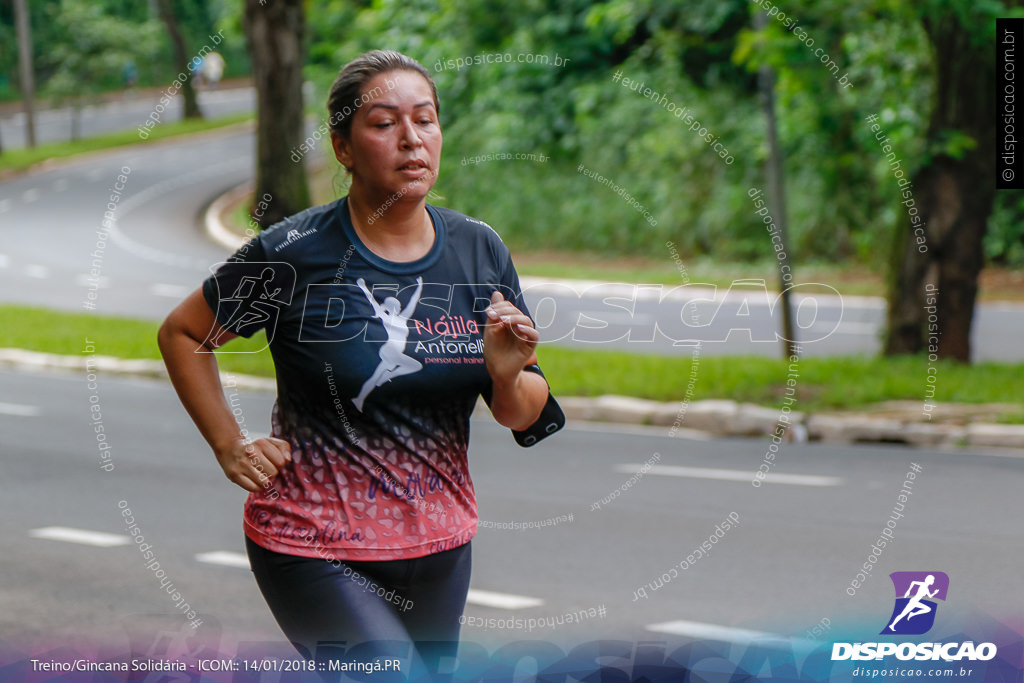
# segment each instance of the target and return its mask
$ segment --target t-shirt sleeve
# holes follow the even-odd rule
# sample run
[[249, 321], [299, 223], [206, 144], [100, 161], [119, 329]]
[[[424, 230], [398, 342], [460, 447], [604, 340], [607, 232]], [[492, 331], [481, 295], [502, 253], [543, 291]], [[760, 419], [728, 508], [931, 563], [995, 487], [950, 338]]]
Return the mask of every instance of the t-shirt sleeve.
[[210, 277], [203, 282], [202, 293], [221, 327], [233, 334], [247, 338], [261, 330], [268, 330], [276, 325], [281, 307], [290, 304], [295, 284], [295, 270], [289, 263], [268, 262], [260, 237], [256, 236], [244, 245], [224, 263], [220, 264]]
[[[549, 389], [546, 405], [537, 420], [525, 430], [512, 430], [513, 436], [518, 444], [525, 447], [531, 446], [562, 428], [566, 422], [564, 414]], [[502, 264], [498, 287], [505, 299], [510, 301], [521, 311], [533, 320], [525, 301], [518, 275], [509, 252], [505, 247], [501, 256]], [[531, 364], [524, 367], [525, 371], [544, 376], [539, 364]], [[489, 383], [483, 395], [486, 403], [490, 405], [491, 387]]]

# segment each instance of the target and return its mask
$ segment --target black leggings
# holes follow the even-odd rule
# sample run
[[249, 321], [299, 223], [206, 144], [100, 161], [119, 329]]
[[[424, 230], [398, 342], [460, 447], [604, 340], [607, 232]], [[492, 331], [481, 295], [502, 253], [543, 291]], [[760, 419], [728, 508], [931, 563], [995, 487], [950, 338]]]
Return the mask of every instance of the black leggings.
[[257, 583], [282, 631], [304, 657], [318, 659], [337, 658], [345, 652], [358, 654], [358, 660], [384, 656], [397, 656], [413, 642], [428, 667], [437, 666], [440, 657], [454, 657], [457, 653], [460, 625], [469, 586], [471, 569], [471, 543], [450, 550], [414, 559], [386, 561], [333, 561], [289, 555], [267, 550], [246, 537], [246, 548]]

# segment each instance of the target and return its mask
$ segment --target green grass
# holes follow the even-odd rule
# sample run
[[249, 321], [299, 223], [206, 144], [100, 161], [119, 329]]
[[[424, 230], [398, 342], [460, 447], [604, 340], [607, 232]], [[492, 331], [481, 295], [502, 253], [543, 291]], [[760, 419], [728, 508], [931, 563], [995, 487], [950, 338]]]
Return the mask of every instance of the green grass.
[[[592, 396], [610, 393], [667, 401], [683, 400], [690, 377], [692, 361], [689, 357], [668, 358], [609, 351], [572, 351], [543, 346], [537, 354], [554, 391], [561, 395]], [[858, 356], [803, 358], [797, 366], [799, 410], [850, 409], [889, 400], [924, 401], [928, 362], [922, 357], [887, 358]], [[786, 386], [788, 364], [780, 360], [758, 357], [704, 356], [699, 358], [693, 400], [724, 398], [767, 405], [779, 405]], [[1019, 379], [1024, 371], [1024, 364], [980, 363], [970, 366], [944, 361], [936, 363], [935, 401], [979, 404], [1014, 402], [1019, 394]], [[1006, 416], [1007, 421], [1020, 422], [1024, 414], [1018, 413]]]
[[246, 235], [246, 230], [250, 228], [258, 231], [258, 226], [253, 226], [254, 222], [249, 215], [248, 208], [249, 204], [246, 200], [236, 205], [232, 211], [224, 216], [222, 220], [229, 221], [231, 230], [239, 235]]
[[[19, 348], [42, 352], [66, 355], [84, 354], [87, 343], [93, 348], [90, 354], [132, 359], [161, 359], [156, 339], [159, 323], [120, 317], [95, 315], [84, 313], [67, 313], [38, 308], [0, 304], [0, 348]], [[238, 338], [218, 351], [219, 365], [222, 371], [273, 377], [274, 373], [269, 351], [259, 351], [267, 342], [262, 333], [250, 339]]]
[[[554, 392], [561, 396], [592, 396], [616, 394], [666, 401], [684, 400], [693, 362], [690, 357], [670, 358], [613, 351], [563, 349], [543, 344], [537, 353]], [[0, 347], [21, 348], [51, 353], [75, 355], [83, 353], [88, 338], [96, 354], [127, 358], [160, 359], [155, 337], [159, 323], [81, 313], [65, 313], [19, 306], [0, 306]], [[850, 409], [888, 400], [924, 401], [927, 363], [923, 358], [834, 357], [801, 359], [798, 369], [798, 410]], [[767, 405], [779, 405], [787, 377], [787, 364], [780, 360], [762, 358], [701, 356], [692, 399], [724, 398]], [[1019, 378], [1024, 376], [1024, 364], [984, 363], [969, 366], [946, 362], [937, 363], [935, 400], [940, 402], [981, 403], [1011, 403], [1019, 394]], [[225, 371], [272, 377], [274, 373], [269, 351], [262, 350], [266, 339], [260, 336], [250, 340], [236, 339], [218, 352], [220, 368]], [[1002, 422], [1024, 423], [1024, 410], [1000, 416]]]
[[253, 119], [254, 113], [242, 113], [215, 119], [191, 120], [162, 124], [152, 129], [148, 138], [144, 140], [140, 138], [137, 129], [129, 130], [92, 137], [74, 142], [47, 143], [31, 149], [23, 148], [6, 150], [0, 156], [0, 173], [23, 171], [45, 160], [64, 158], [80, 154], [135, 144], [143, 144], [172, 137], [191, 134], [222, 127]]

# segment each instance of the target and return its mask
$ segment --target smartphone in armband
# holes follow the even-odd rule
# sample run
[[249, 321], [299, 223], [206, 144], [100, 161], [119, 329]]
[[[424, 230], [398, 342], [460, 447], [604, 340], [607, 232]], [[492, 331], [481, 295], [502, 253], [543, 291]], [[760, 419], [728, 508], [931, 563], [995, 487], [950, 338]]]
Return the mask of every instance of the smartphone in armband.
[[549, 393], [544, 409], [536, 421], [525, 430], [518, 431], [512, 430], [515, 441], [522, 447], [530, 447], [564, 427], [565, 423], [565, 417], [564, 413], [553, 396]]
[[[531, 447], [543, 439], [560, 430], [565, 424], [565, 417], [564, 413], [549, 390], [547, 401], [539, 417], [531, 426], [524, 430], [511, 430], [515, 440], [521, 447]], [[532, 372], [544, 377], [543, 373], [537, 364], [525, 366], [524, 371]], [[483, 393], [484, 401], [490, 406], [491, 398], [490, 390]]]

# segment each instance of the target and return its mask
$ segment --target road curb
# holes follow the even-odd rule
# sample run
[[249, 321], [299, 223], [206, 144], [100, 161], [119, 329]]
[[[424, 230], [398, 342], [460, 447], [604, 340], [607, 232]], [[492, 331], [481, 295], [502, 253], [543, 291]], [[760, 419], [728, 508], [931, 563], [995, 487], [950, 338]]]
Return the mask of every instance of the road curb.
[[[210, 239], [233, 253], [243, 246], [246, 242], [258, 233], [250, 227], [246, 228], [246, 233], [242, 235], [231, 229], [225, 224], [221, 217], [227, 208], [246, 196], [255, 193], [255, 185], [252, 179], [229, 190], [215, 199], [207, 208], [203, 217], [203, 224], [205, 231]], [[313, 161], [311, 170], [315, 170], [318, 162]]]
[[[13, 348], [0, 348], [0, 368], [33, 371], [58, 370], [80, 372], [85, 378], [93, 374], [162, 379], [170, 380], [167, 371], [162, 361], [144, 359], [121, 359], [116, 357], [84, 354], [80, 355], [68, 355], [52, 354]], [[276, 392], [276, 383], [273, 379], [227, 372], [220, 372], [222, 382], [232, 381], [236, 387], [256, 391]]]
[[221, 216], [225, 209], [246, 195], [254, 191], [254, 182], [250, 180], [239, 185], [218, 197], [210, 204], [205, 213], [203, 219], [206, 232], [210, 239], [234, 253], [250, 239], [231, 230], [221, 221]]
[[[666, 427], [667, 436], [706, 435], [714, 437], [778, 437], [788, 441], [812, 441], [841, 444], [864, 443], [898, 443], [910, 446], [949, 449], [961, 447], [1006, 448], [1024, 449], [1024, 425], [971, 422], [967, 424], [932, 424], [894, 418], [857, 414], [781, 412], [777, 409], [729, 400], [711, 399], [692, 402], [662, 402], [617, 395], [606, 395], [598, 397], [558, 397], [568, 420]], [[51, 370], [75, 371], [87, 376], [93, 374], [168, 379], [167, 371], [162, 361], [141, 359], [121, 359], [107, 356], [50, 354], [21, 349], [3, 348], [0, 352], [0, 368], [34, 371]], [[243, 389], [271, 393], [276, 391], [275, 379], [225, 372], [221, 372], [221, 379]]]

